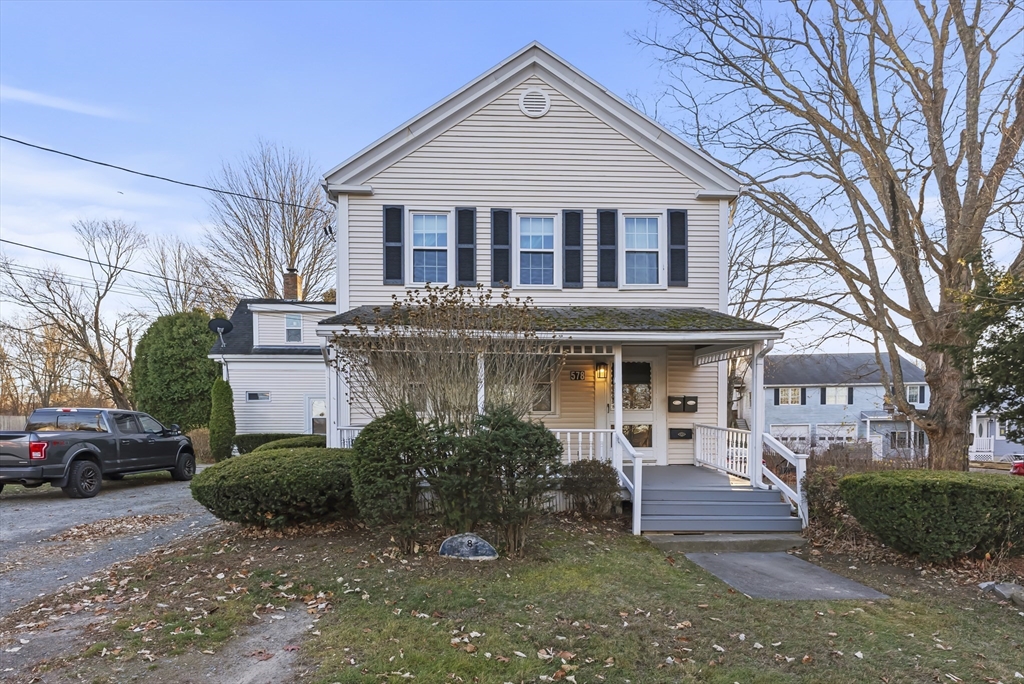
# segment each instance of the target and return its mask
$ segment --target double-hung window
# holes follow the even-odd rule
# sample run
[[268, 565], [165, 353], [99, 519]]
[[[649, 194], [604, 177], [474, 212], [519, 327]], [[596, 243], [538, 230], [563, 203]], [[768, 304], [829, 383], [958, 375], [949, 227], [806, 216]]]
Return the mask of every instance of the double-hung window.
[[797, 387], [783, 387], [779, 389], [779, 401], [780, 405], [801, 405], [801, 388]]
[[644, 217], [628, 217], [624, 218], [624, 247], [625, 285], [658, 285], [660, 276], [659, 217], [654, 216]]
[[824, 394], [824, 404], [829, 405], [846, 405], [848, 402], [848, 389], [845, 387], [826, 387]]
[[557, 234], [556, 217], [549, 215], [518, 215], [517, 237], [518, 253], [518, 284], [522, 286], [543, 286], [552, 287], [559, 281], [560, 271], [559, 265], [560, 259], [556, 259], [556, 249], [559, 242]]
[[412, 231], [411, 282], [415, 284], [433, 283], [446, 285], [449, 281], [449, 229], [450, 218], [448, 213], [424, 213], [412, 212], [411, 217]]
[[291, 343], [302, 343], [302, 314], [285, 314], [285, 324], [286, 342]]

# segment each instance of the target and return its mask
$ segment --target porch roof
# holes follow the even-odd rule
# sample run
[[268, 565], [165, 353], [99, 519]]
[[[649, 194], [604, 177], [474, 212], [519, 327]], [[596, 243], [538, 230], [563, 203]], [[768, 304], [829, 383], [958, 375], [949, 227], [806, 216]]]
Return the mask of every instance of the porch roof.
[[[539, 307], [534, 310], [538, 329], [554, 332], [686, 332], [724, 332], [757, 333], [759, 337], [782, 337], [777, 328], [749, 321], [705, 308], [632, 308], [585, 306]], [[407, 320], [408, 312], [402, 308], [362, 306], [321, 321], [322, 326], [341, 327], [379, 323], [400, 324]], [[479, 322], [481, 328], [487, 320], [486, 311], [481, 307], [479, 316], [466, 316], [467, 320]]]

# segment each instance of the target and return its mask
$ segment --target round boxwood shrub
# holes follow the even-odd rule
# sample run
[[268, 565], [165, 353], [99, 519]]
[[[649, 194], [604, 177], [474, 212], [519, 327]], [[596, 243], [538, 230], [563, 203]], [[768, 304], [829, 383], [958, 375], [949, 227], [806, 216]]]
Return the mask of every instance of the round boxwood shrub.
[[237, 449], [238, 454], [243, 454], [250, 453], [260, 446], [269, 442], [306, 436], [300, 433], [247, 433], [245, 434], [235, 434], [232, 439], [233, 446]]
[[248, 454], [220, 462], [198, 473], [191, 482], [191, 490], [194, 498], [219, 519], [264, 527], [282, 527], [299, 523], [354, 515], [348, 449], [295, 448], [274, 450]]
[[276, 440], [259, 445], [251, 451], [254, 453], [286, 448], [326, 448], [326, 435], [304, 435], [289, 438]]
[[966, 555], [980, 556], [1003, 552], [1018, 555], [1024, 552], [1024, 479], [995, 474], [915, 470], [853, 474], [846, 477], [839, 482], [840, 492], [850, 511], [860, 524], [884, 543], [902, 552], [920, 556], [923, 560], [940, 561]]

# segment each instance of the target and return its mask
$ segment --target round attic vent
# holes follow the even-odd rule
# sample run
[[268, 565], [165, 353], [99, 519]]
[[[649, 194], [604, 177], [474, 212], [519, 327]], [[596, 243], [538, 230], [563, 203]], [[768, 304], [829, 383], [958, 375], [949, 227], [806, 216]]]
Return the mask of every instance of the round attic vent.
[[550, 100], [547, 94], [539, 88], [531, 88], [523, 92], [519, 99], [519, 107], [524, 114], [532, 118], [539, 118], [545, 115], [550, 109]]

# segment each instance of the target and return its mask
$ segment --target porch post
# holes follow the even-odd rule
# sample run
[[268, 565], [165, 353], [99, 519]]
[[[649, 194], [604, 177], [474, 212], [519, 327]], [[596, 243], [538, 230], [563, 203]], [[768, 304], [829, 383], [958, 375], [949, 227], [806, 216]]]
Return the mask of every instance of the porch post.
[[622, 344], [613, 345], [614, 361], [613, 379], [614, 381], [614, 412], [615, 430], [622, 434], [623, 430], [622, 422], [623, 400], [622, 355]]
[[484, 356], [481, 352], [477, 358], [478, 389], [477, 402], [478, 413], [482, 415], [485, 411], [485, 361]]
[[764, 355], [772, 348], [773, 344], [770, 340], [767, 346], [762, 342], [758, 342], [753, 345], [752, 364], [751, 370], [752, 384], [751, 418], [748, 463], [748, 473], [753, 487], [764, 488], [762, 473], [763, 441], [763, 435], [765, 427], [764, 364]]

